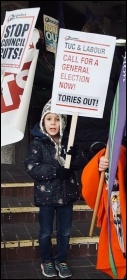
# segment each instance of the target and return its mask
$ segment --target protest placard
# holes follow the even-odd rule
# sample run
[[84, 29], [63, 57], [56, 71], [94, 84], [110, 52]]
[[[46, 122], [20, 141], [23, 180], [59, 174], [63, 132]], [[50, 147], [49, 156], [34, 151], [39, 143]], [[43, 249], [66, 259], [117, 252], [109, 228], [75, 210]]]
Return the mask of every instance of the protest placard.
[[40, 8], [30, 8], [28, 9], [23, 9], [6, 12], [5, 19], [2, 27], [1, 42], [1, 64], [2, 72], [7, 71], [13, 73], [19, 73], [22, 68], [29, 45], [33, 32]]
[[71, 115], [77, 111], [79, 116], [86, 116], [91, 117], [102, 118], [104, 109], [107, 91], [115, 47], [116, 39], [115, 37], [111, 36], [89, 33], [70, 30], [64, 29], [60, 29], [55, 67], [54, 79], [52, 95], [52, 112], [67, 113], [65, 114]]
[[29, 48], [26, 53], [25, 61], [22, 68], [20, 72], [16, 74], [9, 72], [5, 72], [2, 83], [1, 106], [1, 146], [9, 145], [10, 144], [15, 143], [23, 139], [25, 130], [30, 101], [33, 83], [37, 60], [39, 51], [36, 48], [36, 44], [39, 38], [39, 33], [37, 29], [34, 29], [30, 44], [29, 43]]
[[[89, 117], [102, 118], [104, 109], [112, 63], [115, 47], [116, 41], [116, 37], [104, 35], [82, 32], [71, 30], [64, 29], [60, 29], [58, 43], [56, 60], [52, 95], [51, 110], [52, 112], [56, 113], [72, 115], [72, 119], [68, 143], [68, 148], [73, 145], [77, 120], [78, 116]], [[69, 169], [71, 156], [67, 154], [65, 162], [65, 167]]]
[[58, 22], [59, 24], [58, 20], [55, 19], [49, 16], [45, 15], [43, 15], [44, 27], [44, 32], [46, 48], [47, 51], [52, 52], [56, 54], [58, 39]]

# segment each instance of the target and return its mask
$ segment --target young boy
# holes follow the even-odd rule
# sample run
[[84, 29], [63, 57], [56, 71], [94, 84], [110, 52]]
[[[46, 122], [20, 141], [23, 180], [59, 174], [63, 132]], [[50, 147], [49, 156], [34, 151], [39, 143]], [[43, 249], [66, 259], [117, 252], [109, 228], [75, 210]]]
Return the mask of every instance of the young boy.
[[[53, 113], [51, 113], [51, 99], [43, 109], [40, 123], [35, 126], [32, 132], [34, 138], [30, 145], [25, 163], [28, 174], [34, 179], [34, 201], [36, 206], [39, 206], [39, 222], [40, 226], [39, 237], [39, 241], [41, 260], [41, 267], [43, 275], [50, 277], [57, 276], [56, 269], [61, 278], [71, 277], [72, 274], [66, 263], [67, 254], [72, 223], [73, 208], [73, 204], [79, 197], [79, 192], [74, 169], [81, 168], [86, 164], [86, 159], [83, 153], [74, 160], [70, 169], [64, 169], [64, 163], [67, 149], [68, 137], [64, 131], [67, 120], [66, 116]], [[53, 224], [55, 213], [56, 215], [57, 247], [56, 255], [53, 262], [52, 250], [51, 235], [53, 231]], [[80, 164], [82, 161], [82, 167], [79, 163], [77, 166], [77, 160]]]

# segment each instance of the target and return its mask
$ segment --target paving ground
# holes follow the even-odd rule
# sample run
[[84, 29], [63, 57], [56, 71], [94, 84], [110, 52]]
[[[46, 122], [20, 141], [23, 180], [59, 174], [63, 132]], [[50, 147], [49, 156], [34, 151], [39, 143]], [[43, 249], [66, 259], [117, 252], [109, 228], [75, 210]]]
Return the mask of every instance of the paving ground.
[[[40, 260], [38, 259], [39, 260], [12, 261], [6, 262], [1, 264], [1, 279], [47, 279], [47, 277], [43, 276], [41, 272], [40, 265]], [[78, 256], [73, 259], [69, 260], [68, 259], [68, 264], [72, 272], [72, 277], [69, 279], [113, 279], [107, 275], [96, 270], [95, 265], [96, 261], [96, 257], [84, 257], [86, 256], [78, 257]], [[59, 277], [54, 277], [55, 279], [59, 279]]]

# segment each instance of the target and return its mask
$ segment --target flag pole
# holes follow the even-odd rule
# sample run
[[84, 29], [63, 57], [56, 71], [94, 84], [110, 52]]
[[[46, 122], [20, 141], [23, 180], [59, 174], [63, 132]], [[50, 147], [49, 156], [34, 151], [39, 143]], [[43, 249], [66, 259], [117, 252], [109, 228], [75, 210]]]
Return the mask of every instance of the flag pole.
[[[102, 192], [104, 180], [105, 175], [105, 171], [102, 171], [101, 174], [99, 183], [98, 190], [95, 203], [93, 213], [91, 224], [89, 234], [90, 237], [92, 237], [93, 233], [93, 231], [96, 219], [98, 209], [99, 205]], [[107, 145], [105, 153], [105, 158], [108, 158], [108, 145]]]

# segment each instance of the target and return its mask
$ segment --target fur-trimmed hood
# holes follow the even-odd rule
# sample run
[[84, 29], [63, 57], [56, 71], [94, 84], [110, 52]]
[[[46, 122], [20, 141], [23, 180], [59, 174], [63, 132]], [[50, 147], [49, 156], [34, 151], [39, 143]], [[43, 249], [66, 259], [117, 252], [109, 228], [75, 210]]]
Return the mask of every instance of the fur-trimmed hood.
[[[51, 113], [51, 98], [46, 104], [43, 109], [42, 112], [40, 123], [40, 127], [42, 132], [45, 133], [46, 133], [44, 128], [43, 121], [46, 114]], [[56, 114], [59, 116], [60, 120], [60, 137], [64, 136], [63, 135], [64, 130], [67, 124], [67, 116], [62, 114]]]
[[44, 117], [49, 113], [51, 113], [51, 98], [46, 104], [43, 109], [42, 112], [40, 123], [40, 131], [44, 134], [48, 136], [54, 144], [55, 146], [56, 151], [56, 155], [55, 157], [59, 162], [62, 165], [64, 165], [64, 161], [62, 157], [60, 156], [61, 154], [61, 148], [62, 150], [61, 143], [63, 135], [63, 133], [67, 124], [67, 116], [62, 114], [56, 114], [59, 116], [60, 122], [60, 130], [59, 135], [60, 133], [59, 140], [59, 144], [57, 145], [55, 141], [53, 139], [46, 131], [44, 127]]

